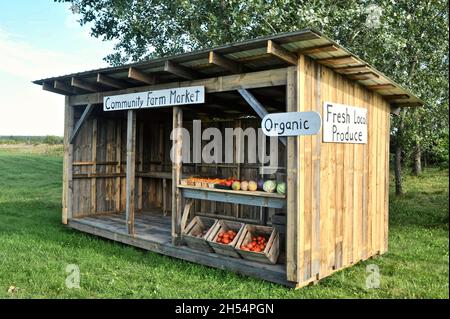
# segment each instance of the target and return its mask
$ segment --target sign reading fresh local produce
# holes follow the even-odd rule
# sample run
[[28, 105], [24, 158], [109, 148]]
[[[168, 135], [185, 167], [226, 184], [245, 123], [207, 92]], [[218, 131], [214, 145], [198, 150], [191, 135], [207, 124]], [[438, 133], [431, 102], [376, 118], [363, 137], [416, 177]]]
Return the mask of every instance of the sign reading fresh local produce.
[[345, 143], [362, 144], [367, 144], [367, 109], [334, 103], [325, 102], [323, 106], [323, 142]]
[[268, 136], [288, 136], [309, 135], [313, 135], [319, 132], [321, 125], [321, 118], [319, 113], [311, 111], [309, 112], [293, 112], [275, 113], [267, 114], [262, 120], [261, 126], [264, 134]]
[[173, 106], [177, 105], [196, 104], [205, 103], [205, 90], [204, 86], [193, 86], [191, 87], [177, 88], [142, 92], [110, 96], [105, 96], [103, 99], [103, 107], [104, 111], [112, 111], [146, 108]]

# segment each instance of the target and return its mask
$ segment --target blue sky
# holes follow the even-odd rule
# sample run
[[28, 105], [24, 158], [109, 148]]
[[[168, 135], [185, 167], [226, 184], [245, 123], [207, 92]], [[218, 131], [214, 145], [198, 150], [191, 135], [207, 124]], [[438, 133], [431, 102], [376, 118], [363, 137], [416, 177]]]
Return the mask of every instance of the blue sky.
[[70, 11], [70, 4], [56, 3], [51, 0], [18, 0], [12, 1], [0, 0], [0, 135], [63, 135], [64, 100], [62, 96], [44, 91], [38, 86], [31, 83], [32, 80], [102, 67], [108, 65], [102, 59], [107, 54], [112, 51], [113, 43], [104, 41], [89, 36], [89, 26], [81, 27], [77, 21], [78, 17]]

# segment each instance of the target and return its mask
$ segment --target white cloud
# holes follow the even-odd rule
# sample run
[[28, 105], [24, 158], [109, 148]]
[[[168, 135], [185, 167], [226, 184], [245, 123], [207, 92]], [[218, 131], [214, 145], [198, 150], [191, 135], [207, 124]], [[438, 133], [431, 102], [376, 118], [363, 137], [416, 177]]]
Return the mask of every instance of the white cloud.
[[[60, 95], [44, 91], [38, 86], [31, 83], [32, 80], [98, 68], [106, 65], [102, 58], [106, 55], [108, 48], [90, 43], [81, 50], [75, 53], [39, 48], [4, 30], [0, 27], [0, 135], [42, 135], [46, 134], [63, 135], [63, 126], [64, 98]], [[80, 39], [80, 48], [84, 44]]]

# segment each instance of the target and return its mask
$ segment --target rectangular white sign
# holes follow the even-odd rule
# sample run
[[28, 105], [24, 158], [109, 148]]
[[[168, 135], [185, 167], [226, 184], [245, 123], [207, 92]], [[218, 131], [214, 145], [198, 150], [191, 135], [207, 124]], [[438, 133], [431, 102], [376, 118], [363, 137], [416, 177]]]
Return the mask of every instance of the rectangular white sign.
[[367, 109], [363, 108], [328, 102], [325, 102], [323, 106], [323, 123], [322, 127], [323, 133], [323, 142], [343, 143], [362, 144], [367, 144], [367, 127], [368, 123], [367, 114]]
[[192, 104], [199, 104], [205, 102], [205, 90], [204, 86], [194, 86], [190, 87], [167, 89], [142, 92], [110, 96], [105, 96], [103, 99], [103, 111], [113, 111], [134, 109], [147, 108], [156, 108], [170, 106]]
[[263, 133], [268, 136], [288, 136], [311, 135], [317, 134], [319, 132], [321, 125], [321, 121], [320, 114], [316, 112], [311, 111], [307, 112], [294, 112], [272, 113], [266, 115], [262, 120], [261, 125]]

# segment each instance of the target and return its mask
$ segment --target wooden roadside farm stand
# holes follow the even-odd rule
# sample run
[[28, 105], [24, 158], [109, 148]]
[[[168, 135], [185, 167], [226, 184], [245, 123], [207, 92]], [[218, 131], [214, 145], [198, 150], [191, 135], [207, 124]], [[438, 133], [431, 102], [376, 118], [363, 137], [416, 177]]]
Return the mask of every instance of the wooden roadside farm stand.
[[[223, 46], [211, 49], [155, 59], [138, 63], [77, 73], [34, 81], [45, 89], [65, 96], [65, 112], [62, 222], [71, 228], [166, 255], [213, 267], [224, 269], [294, 287], [301, 287], [372, 256], [386, 252], [388, 247], [388, 206], [390, 114], [400, 107], [422, 105], [420, 100], [378, 71], [317, 31], [303, 30]], [[176, 143], [174, 159], [180, 159], [182, 138], [177, 132], [171, 141], [171, 129], [183, 127], [192, 132], [194, 120], [201, 120], [202, 129], [212, 126], [222, 131], [227, 127], [236, 128], [261, 127], [261, 117], [268, 113], [317, 111], [324, 120], [330, 116], [324, 107], [328, 102], [360, 108], [366, 113], [367, 134], [360, 143], [329, 142], [324, 133], [325, 126], [315, 135], [284, 137], [284, 143], [278, 143], [278, 164], [276, 178], [286, 181], [287, 195], [201, 189], [180, 186], [180, 179], [189, 176], [232, 176], [249, 179], [265, 178], [265, 164], [237, 163], [173, 162], [170, 157], [171, 144]], [[265, 264], [193, 249], [184, 245], [181, 236], [182, 229], [194, 216], [205, 216], [252, 224], [274, 226], [280, 234], [280, 255], [277, 264]], [[204, 87], [204, 103], [109, 111], [105, 110], [104, 98], [127, 94], [188, 87]], [[233, 157], [243, 151], [235, 146]], [[345, 115], [334, 114], [339, 122]]]

